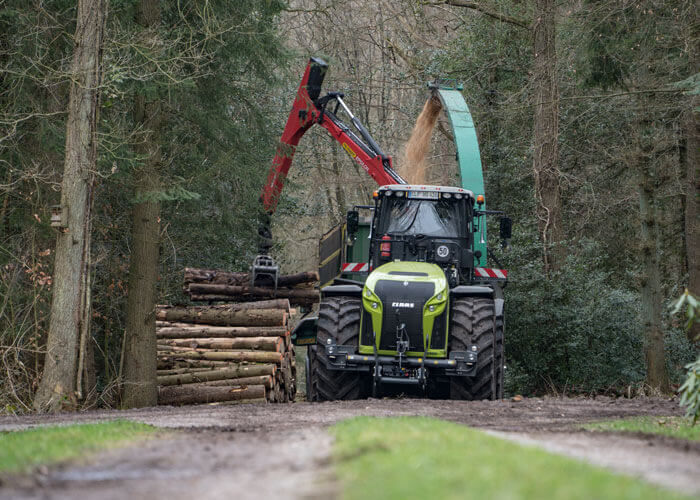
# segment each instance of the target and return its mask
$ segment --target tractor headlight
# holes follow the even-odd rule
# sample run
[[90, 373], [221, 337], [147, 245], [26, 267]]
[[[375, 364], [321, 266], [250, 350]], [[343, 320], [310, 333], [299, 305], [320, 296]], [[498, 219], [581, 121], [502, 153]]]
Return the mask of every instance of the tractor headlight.
[[428, 300], [425, 307], [425, 312], [431, 315], [438, 315], [442, 313], [445, 309], [447, 304], [447, 295], [445, 291], [441, 291]]
[[446, 192], [442, 194], [442, 196], [444, 199], [448, 199], [452, 197], [452, 193]]
[[369, 287], [365, 287], [363, 294], [363, 304], [365, 309], [373, 313], [382, 311], [382, 303], [380, 299]]

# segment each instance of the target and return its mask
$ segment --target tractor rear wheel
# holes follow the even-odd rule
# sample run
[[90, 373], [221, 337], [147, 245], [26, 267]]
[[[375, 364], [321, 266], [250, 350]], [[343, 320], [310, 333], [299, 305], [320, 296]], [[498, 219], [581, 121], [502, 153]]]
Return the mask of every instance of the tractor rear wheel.
[[318, 315], [317, 344], [309, 347], [308, 355], [309, 367], [307, 398], [312, 401], [343, 400], [352, 400], [369, 396], [369, 378], [366, 374], [357, 372], [332, 370], [327, 367], [328, 358], [325, 353], [325, 346], [329, 338], [334, 340], [337, 345], [359, 346], [360, 319], [361, 311], [361, 302], [359, 298], [349, 297], [328, 297], [321, 302]]
[[473, 377], [450, 377], [450, 398], [458, 400], [473, 400], [498, 399], [502, 397], [503, 385], [503, 324], [501, 319], [494, 321], [494, 301], [490, 299], [469, 297], [455, 300], [451, 305], [451, 315], [449, 330], [449, 351], [468, 351], [471, 345], [478, 346], [478, 354], [476, 372]]
[[504, 322], [505, 324], [504, 316], [496, 316], [495, 323], [494, 359], [494, 367], [495, 373], [494, 377], [495, 389], [494, 397], [491, 399], [498, 400], [503, 399], [504, 395], [504, 374], [505, 366], [504, 343]]

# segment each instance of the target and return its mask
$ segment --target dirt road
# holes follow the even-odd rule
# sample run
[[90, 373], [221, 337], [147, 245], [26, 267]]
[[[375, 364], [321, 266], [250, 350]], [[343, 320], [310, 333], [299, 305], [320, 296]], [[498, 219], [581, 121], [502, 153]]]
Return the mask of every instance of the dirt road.
[[[103, 421], [120, 418], [142, 422], [173, 430], [166, 437], [132, 448], [104, 453], [85, 462], [45, 468], [27, 477], [3, 477], [0, 498], [150, 498], [329, 498], [338, 490], [333, 480], [329, 456], [331, 440], [324, 428], [340, 420], [359, 415], [386, 416], [417, 415], [430, 416], [489, 430], [509, 438], [535, 444], [605, 466], [615, 466], [612, 456], [632, 465], [618, 470], [687, 492], [700, 494], [700, 444], [687, 445], [668, 438], [641, 436], [605, 438], [593, 433], [577, 430], [580, 423], [637, 415], [679, 415], [677, 402], [660, 399], [569, 399], [545, 398], [511, 402], [469, 402], [392, 399], [315, 404], [299, 403], [284, 405], [248, 404], [175, 408], [164, 407], [124, 411], [103, 411], [54, 416], [0, 417], [0, 430], [20, 429], [37, 425]], [[625, 456], [613, 455], [625, 450], [629, 452]]]

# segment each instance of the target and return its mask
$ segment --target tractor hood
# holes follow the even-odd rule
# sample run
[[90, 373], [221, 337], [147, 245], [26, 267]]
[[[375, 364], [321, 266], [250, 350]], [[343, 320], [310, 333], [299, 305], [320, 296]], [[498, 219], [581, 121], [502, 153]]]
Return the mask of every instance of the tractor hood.
[[448, 283], [443, 271], [438, 265], [424, 262], [404, 261], [393, 261], [380, 266], [372, 271], [365, 283], [363, 296], [367, 296], [366, 291], [374, 292], [377, 284], [381, 280], [402, 281], [406, 281], [410, 283], [434, 283], [434, 295], [441, 293], [446, 294]]
[[366, 281], [362, 294], [363, 307], [366, 312], [362, 318], [364, 336], [360, 346], [360, 354], [373, 352], [371, 332], [376, 332], [376, 341], [379, 354], [395, 354], [397, 342], [397, 329], [405, 329], [409, 344], [408, 355], [421, 356], [445, 356], [444, 323], [440, 328], [441, 332], [439, 346], [432, 347], [431, 339], [434, 325], [438, 318], [444, 318], [448, 305], [448, 282], [442, 269], [437, 264], [409, 261], [394, 261], [383, 265], [372, 271]]

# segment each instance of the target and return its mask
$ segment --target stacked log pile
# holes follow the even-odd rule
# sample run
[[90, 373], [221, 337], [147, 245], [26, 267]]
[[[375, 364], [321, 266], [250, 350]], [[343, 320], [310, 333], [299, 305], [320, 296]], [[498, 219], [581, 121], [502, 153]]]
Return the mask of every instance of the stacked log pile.
[[192, 301], [228, 301], [243, 302], [277, 298], [286, 299], [293, 305], [310, 307], [319, 301], [319, 291], [313, 288], [319, 278], [317, 272], [306, 272], [290, 275], [284, 275], [279, 277], [276, 290], [273, 283], [269, 282], [262, 286], [251, 287], [251, 273], [193, 268], [185, 268], [184, 289]]
[[293, 348], [287, 323], [291, 305], [287, 299], [272, 300], [235, 304], [181, 307], [175, 306], [159, 306], [156, 310], [156, 326], [158, 361], [157, 370], [159, 388], [158, 403], [168, 405], [193, 404], [239, 400], [264, 399], [270, 402], [285, 402], [294, 400], [296, 371]]

